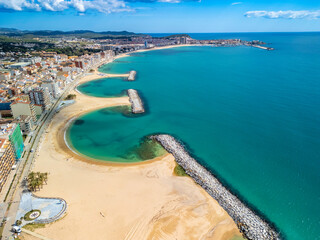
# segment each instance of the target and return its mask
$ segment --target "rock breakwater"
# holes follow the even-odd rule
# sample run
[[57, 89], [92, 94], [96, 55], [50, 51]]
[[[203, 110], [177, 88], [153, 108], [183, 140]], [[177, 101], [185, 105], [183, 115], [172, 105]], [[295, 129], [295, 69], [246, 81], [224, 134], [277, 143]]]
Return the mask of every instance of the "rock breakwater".
[[242, 233], [243, 233], [246, 238], [252, 240], [275, 240], [280, 239], [279, 234], [269, 226], [269, 224], [262, 219], [242, 202], [226, 188], [220, 183], [218, 179], [211, 174], [208, 170], [201, 165], [193, 158], [187, 152], [180, 142], [178, 142], [173, 136], [163, 134], [159, 135], [154, 135], [149, 137], [155, 140], [161, 144], [166, 150], [174, 156], [178, 164], [183, 167], [187, 174], [193, 178], [195, 182], [199, 184], [204, 189], [222, 206], [233, 219]]
[[139, 113], [143, 113], [145, 112], [143, 104], [141, 99], [137, 91], [138, 90], [131, 89], [127, 90], [127, 91], [132, 108], [132, 113], [136, 114]]
[[134, 81], [136, 76], [136, 71], [130, 71], [128, 77], [128, 81]]

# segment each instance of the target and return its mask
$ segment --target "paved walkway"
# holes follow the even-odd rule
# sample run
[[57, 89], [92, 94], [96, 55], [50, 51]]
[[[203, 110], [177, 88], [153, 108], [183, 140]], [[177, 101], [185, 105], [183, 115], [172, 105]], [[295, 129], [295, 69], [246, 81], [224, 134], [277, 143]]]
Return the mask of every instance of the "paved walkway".
[[[6, 240], [13, 239], [11, 230], [13, 225], [14, 225], [19, 207], [21, 195], [26, 188], [22, 182], [27, 176], [32, 165], [36, 151], [30, 152], [32, 148], [36, 150], [40, 141], [44, 136], [43, 134], [50, 122], [56, 111], [57, 106], [78, 83], [85, 73], [82, 73], [67, 87], [59, 99], [57, 99], [51, 108], [42, 118], [38, 123], [36, 128], [33, 134], [28, 141], [24, 143], [28, 143], [26, 147], [24, 156], [20, 162], [17, 171], [17, 175], [13, 181], [12, 186], [9, 190], [8, 196], [4, 204], [0, 205], [0, 220], [6, 219], [2, 235], [2, 239]], [[109, 61], [105, 61], [91, 67], [95, 68], [107, 63]], [[7, 204], [11, 202], [11, 205]]]
[[20, 230], [23, 230], [21, 231], [30, 235], [38, 238], [44, 240], [53, 240], [46, 237], [31, 231], [27, 230], [23, 228]]
[[[67, 206], [65, 200], [58, 198], [46, 198], [38, 197], [34, 195], [30, 192], [24, 192], [21, 197], [19, 209], [16, 216], [16, 220], [22, 220], [21, 226], [31, 223], [35, 222], [36, 223], [49, 223], [55, 221], [61, 217], [65, 213]], [[26, 213], [27, 213], [33, 210], [40, 210], [41, 212], [40, 216], [33, 220], [27, 221], [23, 219]]]
[[44, 137], [43, 133], [50, 122], [56, 111], [56, 108], [58, 104], [66, 95], [71, 89], [73, 89], [77, 82], [77, 79], [73, 83], [68, 86], [66, 90], [54, 104], [50, 111], [46, 113], [42, 119], [42, 125], [41, 121], [35, 130], [29, 145], [28, 151], [25, 155], [24, 159], [20, 162], [18, 171], [17, 172], [18, 177], [15, 178], [12, 187], [9, 191], [7, 202], [11, 202], [11, 205], [9, 209], [6, 214], [6, 219], [7, 221], [4, 227], [2, 238], [5, 240], [12, 239], [12, 234], [11, 229], [15, 222], [17, 213], [19, 208], [20, 200], [22, 193], [26, 188], [22, 183], [22, 180], [26, 178], [34, 160], [34, 156], [38, 153], [36, 151], [30, 152], [31, 148], [37, 149], [39, 143], [42, 137]]

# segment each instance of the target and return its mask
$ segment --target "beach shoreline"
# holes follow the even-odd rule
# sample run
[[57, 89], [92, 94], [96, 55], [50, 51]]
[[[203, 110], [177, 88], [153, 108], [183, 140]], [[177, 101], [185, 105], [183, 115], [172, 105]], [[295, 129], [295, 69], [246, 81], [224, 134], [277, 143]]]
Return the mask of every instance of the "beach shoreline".
[[[218, 203], [190, 178], [175, 176], [173, 172], [176, 162], [172, 154], [166, 154], [157, 158], [135, 163], [120, 163], [104, 162], [100, 160], [93, 161], [89, 158], [78, 154], [70, 149], [65, 141], [65, 133], [71, 121], [82, 115], [95, 110], [109, 107], [130, 105], [128, 97], [108, 98], [101, 98], [91, 97], [78, 92], [76, 88], [69, 93], [76, 94], [75, 103], [59, 111], [53, 118], [38, 150], [32, 171], [49, 172], [49, 182], [36, 195], [50, 197], [62, 197], [67, 201], [68, 207], [67, 215], [57, 222], [36, 230], [36, 232], [51, 239], [121, 239], [163, 239], [163, 234], [178, 239], [215, 239], [228, 240], [241, 235], [234, 221]], [[100, 76], [96, 68], [94, 73], [84, 76], [79, 82], [80, 84], [105, 77]]]
[[131, 54], [144, 52], [161, 50], [174, 48], [183, 47], [189, 47], [194, 45], [186, 44], [184, 45], [173, 45], [160, 47], [156, 47], [147, 49], [142, 49], [127, 53], [123, 53], [115, 56], [113, 60], [105, 62], [96, 67], [91, 70], [95, 70], [91, 73], [87, 73], [86, 76], [82, 77], [77, 84], [75, 88], [75, 89], [80, 85], [84, 83], [101, 79], [108, 78], [127, 78], [129, 75], [129, 73], [121, 73], [113, 74], [100, 72], [99, 69], [101, 66], [106, 65], [115, 61], [115, 60], [130, 56]]

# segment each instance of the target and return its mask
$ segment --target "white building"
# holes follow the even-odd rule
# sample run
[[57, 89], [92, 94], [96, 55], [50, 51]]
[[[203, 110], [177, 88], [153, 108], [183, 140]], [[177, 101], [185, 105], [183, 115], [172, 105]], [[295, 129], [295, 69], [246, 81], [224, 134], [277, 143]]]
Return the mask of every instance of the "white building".
[[19, 100], [14, 102], [10, 105], [13, 117], [15, 118], [19, 118], [23, 115], [32, 117], [32, 119], [35, 123], [37, 119], [36, 117], [36, 113], [33, 104], [30, 103], [32, 102], [27, 101]]
[[51, 80], [45, 80], [47, 81], [43, 81], [43, 83], [41, 85], [42, 88], [47, 89], [48, 89], [49, 92], [52, 97], [56, 99], [57, 98], [60, 96], [60, 92], [61, 93], [57, 83], [55, 81]]

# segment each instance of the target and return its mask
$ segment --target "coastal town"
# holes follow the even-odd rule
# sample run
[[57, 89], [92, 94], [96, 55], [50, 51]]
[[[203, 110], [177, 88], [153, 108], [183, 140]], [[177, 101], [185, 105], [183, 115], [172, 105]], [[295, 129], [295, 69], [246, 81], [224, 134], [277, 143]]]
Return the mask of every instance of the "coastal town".
[[19, 58], [9, 62], [7, 58], [2, 59], [0, 73], [1, 84], [0, 95], [0, 112], [1, 116], [0, 123], [1, 130], [0, 141], [0, 157], [1, 175], [0, 190], [1, 202], [0, 209], [1, 225], [8, 226], [10, 231], [12, 223], [5, 225], [10, 214], [9, 207], [15, 215], [18, 208], [15, 209], [12, 202], [16, 197], [19, 202], [20, 195], [16, 193], [22, 190], [18, 183], [25, 179], [30, 169], [34, 155], [42, 135], [47, 124], [55, 113], [72, 102], [74, 96], [66, 94], [76, 85], [77, 81], [93, 68], [113, 60], [114, 53], [110, 50], [105, 50], [97, 53], [80, 56], [69, 56], [52, 52], [43, 52], [38, 56], [29, 56], [29, 58]]
[[[239, 39], [219, 40], [195, 40], [186, 35], [174, 35], [166, 37], [154, 38], [150, 36], [133, 35], [128, 37], [97, 39], [70, 37], [65, 36], [56, 38], [46, 37], [26, 41], [22, 38], [6, 36], [6, 41], [0, 42], [0, 125], [1, 129], [0, 136], [0, 196], [1, 200], [0, 213], [1, 230], [4, 237], [12, 235], [12, 227], [15, 223], [15, 216], [21, 207], [21, 195], [27, 189], [20, 184], [27, 178], [31, 171], [37, 148], [46, 129], [53, 116], [66, 106], [74, 103], [74, 95], [69, 93], [74, 89], [81, 79], [91, 74], [101, 65], [111, 62], [119, 55], [141, 50], [150, 50], [160, 48], [180, 46], [210, 46], [214, 47], [243, 46], [257, 47], [268, 50], [273, 50], [263, 46], [264, 42], [256, 41], [243, 41]], [[129, 89], [128, 93], [134, 114], [144, 112], [143, 105], [136, 90]], [[125, 74], [130, 82], [135, 80], [136, 71]]]

